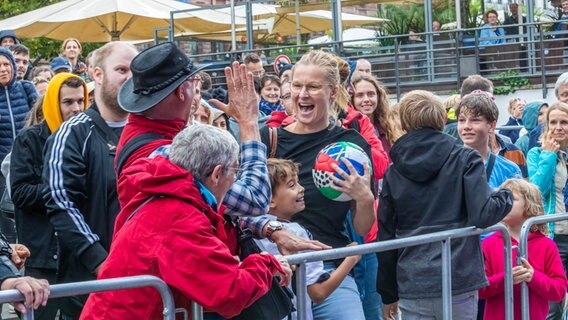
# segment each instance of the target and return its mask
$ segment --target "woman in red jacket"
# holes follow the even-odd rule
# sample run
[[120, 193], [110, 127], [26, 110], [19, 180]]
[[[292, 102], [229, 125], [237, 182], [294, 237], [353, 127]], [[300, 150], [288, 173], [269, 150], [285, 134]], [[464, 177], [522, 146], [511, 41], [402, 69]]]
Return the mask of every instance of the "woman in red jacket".
[[388, 116], [389, 110], [389, 103], [387, 93], [385, 89], [376, 78], [369, 74], [365, 73], [356, 73], [352, 79], [352, 84], [354, 92], [352, 96], [352, 101], [354, 108], [369, 118], [374, 130], [375, 134], [380, 140], [384, 149], [388, 154], [392, 145], [397, 138], [395, 133], [394, 127], [391, 123]]
[[[190, 301], [195, 301], [207, 311], [214, 312], [226, 319], [237, 315], [269, 290], [273, 276], [279, 275], [283, 278], [282, 285], [287, 284], [291, 275], [290, 267], [283, 258], [264, 254], [253, 254], [241, 261], [235, 258], [235, 238], [231, 223], [226, 221], [220, 213], [223, 208], [218, 206], [233, 182], [239, 170], [238, 155], [239, 147], [234, 138], [226, 131], [212, 126], [194, 125], [184, 130], [173, 139], [168, 160], [161, 156], [151, 159], [141, 158], [123, 171], [127, 182], [136, 192], [120, 213], [118, 221], [126, 221], [116, 225], [113, 241], [109, 255], [99, 271], [98, 278], [103, 279], [139, 275], [154, 275], [166, 282], [173, 294], [176, 307], [189, 308]], [[150, 287], [90, 294], [80, 319], [157, 319], [162, 317], [162, 305], [158, 292]]]

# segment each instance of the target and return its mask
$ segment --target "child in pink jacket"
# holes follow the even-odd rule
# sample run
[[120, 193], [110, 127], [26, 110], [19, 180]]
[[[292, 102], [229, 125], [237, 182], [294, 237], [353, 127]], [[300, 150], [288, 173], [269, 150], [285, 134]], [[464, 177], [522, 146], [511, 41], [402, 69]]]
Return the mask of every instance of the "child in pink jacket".
[[[513, 267], [514, 301], [514, 319], [521, 319], [521, 283], [526, 282], [529, 288], [530, 320], [546, 319], [550, 301], [559, 302], [565, 297], [567, 288], [567, 280], [556, 244], [546, 236], [547, 230], [546, 224], [532, 226], [528, 239], [528, 261], [521, 257], [521, 264]], [[484, 319], [505, 319], [504, 286], [504, 243], [501, 233], [497, 232], [484, 240], [482, 244], [485, 261], [485, 270], [490, 285], [479, 290], [479, 299], [486, 299]], [[518, 245], [522, 225], [529, 217], [543, 215], [542, 198], [540, 192], [536, 186], [522, 179], [510, 179], [500, 186], [512, 190], [514, 197], [513, 209], [502, 221], [508, 227], [513, 245]], [[513, 250], [513, 261], [516, 261], [517, 255]]]

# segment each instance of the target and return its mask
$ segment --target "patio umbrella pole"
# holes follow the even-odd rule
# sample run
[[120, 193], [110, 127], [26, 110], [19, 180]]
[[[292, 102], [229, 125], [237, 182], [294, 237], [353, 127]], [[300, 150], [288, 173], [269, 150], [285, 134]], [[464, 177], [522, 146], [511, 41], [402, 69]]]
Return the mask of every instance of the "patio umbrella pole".
[[246, 22], [247, 44], [247, 48], [248, 50], [252, 50], [254, 46], [254, 40], [253, 25], [252, 20], [254, 15], [251, 0], [246, 0], [245, 7], [246, 5]]
[[299, 46], [301, 43], [301, 36], [300, 19], [300, 15], [299, 0], [296, 0], [295, 3], [296, 24], [296, 44]]
[[117, 31], [118, 27], [118, 25], [116, 13], [115, 12], [112, 16], [112, 27], [113, 29], [110, 33], [111, 37], [111, 41], [119, 41], [120, 39], [120, 32]]
[[342, 21], [341, 0], [332, 0], [332, 8], [333, 36], [333, 40], [335, 43], [334, 48], [335, 46], [335, 53], [340, 55], [343, 50], [341, 40], [342, 42]]
[[456, 13], [456, 29], [459, 30], [462, 28], [461, 5], [461, 1], [457, 0], [455, 1]]
[[232, 41], [231, 46], [231, 50], [233, 53], [236, 49], [236, 32], [235, 27], [236, 29], [235, 16], [235, 5], [234, 0], [230, 0], [231, 16], [231, 37]]

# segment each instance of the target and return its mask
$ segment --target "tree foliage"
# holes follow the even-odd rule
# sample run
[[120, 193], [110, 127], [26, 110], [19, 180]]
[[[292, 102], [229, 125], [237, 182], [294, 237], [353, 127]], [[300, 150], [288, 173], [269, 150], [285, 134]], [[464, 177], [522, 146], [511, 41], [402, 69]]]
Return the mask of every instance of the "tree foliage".
[[[45, 38], [40, 38], [22, 39], [24, 45], [25, 45], [30, 49], [32, 61], [37, 61], [44, 60], [49, 61], [50, 59], [59, 55], [62, 41]], [[5, 19], [62, 1], [63, 0], [0, 0], [0, 19]], [[89, 52], [101, 46], [101, 44], [95, 43], [82, 43], [83, 50], [82, 51], [84, 56]]]

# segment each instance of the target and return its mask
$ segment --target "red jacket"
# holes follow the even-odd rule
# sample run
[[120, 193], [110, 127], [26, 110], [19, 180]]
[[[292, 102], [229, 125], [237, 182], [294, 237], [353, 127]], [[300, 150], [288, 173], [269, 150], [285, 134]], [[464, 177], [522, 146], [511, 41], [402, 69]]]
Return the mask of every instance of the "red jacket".
[[[533, 232], [529, 235], [528, 242], [529, 262], [535, 271], [532, 280], [528, 285], [529, 289], [530, 320], [545, 320], [549, 309], [549, 301], [557, 302], [564, 298], [567, 288], [567, 280], [556, 244], [540, 232]], [[485, 260], [485, 270], [490, 285], [479, 290], [479, 299], [486, 299], [484, 319], [505, 319], [504, 288], [504, 242], [501, 234], [497, 232], [481, 242]], [[514, 319], [521, 319], [521, 309], [520, 298], [521, 284], [514, 285]], [[512, 245], [518, 245], [517, 241], [511, 237]], [[516, 251], [513, 251], [513, 261], [516, 261]]]
[[[159, 134], [165, 137], [165, 139], [160, 139], [149, 143], [141, 147], [130, 155], [130, 156], [123, 166], [122, 171], [123, 173], [136, 159], [148, 157], [151, 153], [159, 147], [171, 143], [175, 135], [182, 131], [186, 124], [183, 120], [161, 120], [149, 119], [143, 116], [134, 114], [130, 114], [128, 118], [128, 122], [123, 130], [117, 147], [116, 154], [119, 155], [126, 143], [134, 137], [150, 132]], [[117, 177], [119, 203], [122, 209], [134, 195], [128, 190], [120, 187], [124, 174]]]
[[[190, 301], [195, 301], [206, 309], [228, 318], [236, 315], [268, 291], [274, 274], [281, 269], [275, 258], [269, 255], [251, 255], [239, 263], [233, 256], [226, 244], [228, 240], [223, 217], [217, 213], [205, 202], [193, 180], [192, 175], [163, 157], [151, 159], [140, 159], [124, 171], [124, 175], [136, 193], [120, 213], [122, 224], [117, 224], [109, 256], [102, 266], [98, 278], [103, 279], [137, 275], [154, 275], [165, 281], [173, 292], [176, 307], [189, 308]], [[104, 292], [91, 294], [81, 315], [81, 319], [161, 319], [162, 305], [158, 292], [151, 288], [134, 289]], [[152, 195], [160, 195], [141, 207], [139, 206]], [[130, 220], [124, 219], [140, 208]]]

